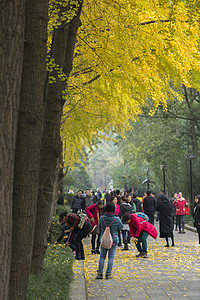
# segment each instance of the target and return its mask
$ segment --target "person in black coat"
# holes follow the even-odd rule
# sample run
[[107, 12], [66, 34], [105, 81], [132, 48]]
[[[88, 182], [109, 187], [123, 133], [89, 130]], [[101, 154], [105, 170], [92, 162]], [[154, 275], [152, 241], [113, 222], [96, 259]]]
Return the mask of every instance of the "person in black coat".
[[154, 224], [154, 215], [156, 208], [156, 201], [155, 197], [151, 195], [151, 191], [147, 190], [146, 193], [147, 196], [143, 199], [143, 207], [144, 213], [149, 217], [149, 221], [153, 226]]
[[134, 192], [133, 194], [133, 200], [131, 200], [135, 203], [136, 207], [136, 212], [142, 212], [142, 208], [141, 201], [138, 199], [136, 194]]
[[169, 243], [168, 238], [170, 237], [172, 241], [172, 245], [170, 246], [174, 246], [173, 224], [173, 206], [165, 194], [161, 194], [163, 195], [160, 195], [160, 200], [157, 207], [157, 211], [161, 212], [160, 213], [159, 226], [160, 234], [160, 238], [165, 238], [167, 243], [165, 246], [165, 247], [169, 247]]
[[[132, 213], [132, 207], [130, 203], [128, 203], [128, 201], [127, 197], [123, 196], [121, 199], [121, 205], [120, 207], [118, 216], [122, 219], [124, 215], [128, 214], [128, 215]], [[130, 230], [129, 226], [126, 226], [129, 224], [124, 224], [122, 230], [122, 235], [124, 246], [125, 247], [121, 250], [129, 250], [128, 245], [130, 242]]]
[[194, 214], [193, 215], [194, 223], [194, 227], [196, 227], [198, 233], [199, 243], [199, 244], [198, 244], [195, 246], [200, 246], [200, 200], [200, 195], [196, 195], [198, 196], [195, 196]]
[[58, 191], [58, 197], [57, 204], [60, 205], [64, 205], [64, 198], [62, 192], [62, 191], [60, 188]]
[[106, 204], [110, 202], [111, 198], [111, 195], [110, 195], [108, 190], [107, 189], [104, 197], [106, 200]]
[[71, 205], [71, 212], [73, 213], [77, 213], [77, 211], [81, 209], [84, 210], [85, 210], [86, 206], [85, 208], [85, 198], [82, 197], [82, 192], [80, 189], [77, 193], [77, 194], [73, 199]]

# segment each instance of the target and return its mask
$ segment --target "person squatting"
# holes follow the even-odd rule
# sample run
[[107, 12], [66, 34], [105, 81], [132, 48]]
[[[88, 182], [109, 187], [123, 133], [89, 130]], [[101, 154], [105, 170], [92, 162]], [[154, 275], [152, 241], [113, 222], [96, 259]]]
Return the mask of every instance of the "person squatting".
[[[148, 258], [148, 250], [147, 241], [149, 234], [154, 240], [159, 235], [154, 225], [154, 212], [159, 211], [157, 216], [159, 223], [160, 238], [165, 238], [167, 243], [165, 247], [169, 247], [168, 237], [171, 237], [173, 247], [175, 246], [173, 233], [174, 227], [174, 211], [178, 211], [177, 216], [183, 216], [185, 209], [179, 210], [179, 201], [182, 206], [187, 207], [188, 205], [187, 201], [182, 196], [181, 191], [175, 199], [169, 200], [163, 192], [157, 198], [149, 191], [147, 191], [141, 201], [133, 191], [125, 191], [122, 196], [119, 190], [110, 192], [105, 191], [103, 199], [99, 189], [93, 195], [90, 189], [86, 189], [85, 198], [81, 190], [78, 191], [71, 204], [71, 212], [62, 211], [59, 216], [59, 220], [61, 225], [61, 233], [54, 244], [60, 243], [64, 237], [64, 244], [71, 248], [77, 260], [85, 260], [85, 255], [82, 240], [91, 234], [91, 255], [100, 255], [96, 279], [103, 279], [103, 273], [106, 257], [108, 254], [108, 260], [105, 278], [108, 279], [112, 278], [112, 272], [117, 246], [121, 248], [123, 240], [123, 251], [129, 250], [130, 243], [131, 239], [135, 244], [138, 251], [137, 258]], [[199, 246], [200, 244], [200, 216], [199, 201], [200, 197], [199, 195], [195, 197], [196, 204], [194, 213], [195, 225], [197, 229], [199, 238]], [[181, 225], [183, 217], [178, 217], [179, 232], [181, 232]], [[184, 223], [182, 229], [184, 233]]]

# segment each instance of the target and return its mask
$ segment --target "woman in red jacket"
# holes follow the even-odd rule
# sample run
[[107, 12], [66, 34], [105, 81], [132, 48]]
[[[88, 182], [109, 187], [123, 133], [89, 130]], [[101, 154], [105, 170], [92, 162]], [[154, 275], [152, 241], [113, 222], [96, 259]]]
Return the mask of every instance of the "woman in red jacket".
[[[122, 217], [122, 222], [124, 223], [128, 223], [130, 228], [130, 233], [133, 241], [136, 242], [137, 239], [137, 241], [136, 246], [139, 252], [140, 253], [136, 255], [137, 259], [139, 257], [147, 258], [147, 241], [148, 235], [152, 236], [155, 240], [157, 237], [158, 233], [155, 227], [150, 223], [146, 221], [142, 218], [137, 216], [137, 214], [127, 214]], [[141, 246], [142, 243], [142, 248]]]
[[[185, 207], [189, 205], [188, 204], [185, 198], [182, 197], [182, 192], [179, 192], [178, 198], [175, 199], [173, 203], [176, 207], [176, 214], [179, 228], [179, 232], [177, 233], [185, 233], [184, 229], [185, 223]], [[182, 232], [181, 229], [181, 223], [182, 225]]]
[[[98, 200], [97, 205], [95, 202], [93, 205], [86, 207], [86, 212], [90, 221], [91, 222], [93, 227], [97, 225], [98, 227], [99, 226], [99, 232], [96, 234], [92, 234], [92, 236], [91, 240], [92, 248], [91, 253], [94, 254], [100, 254], [99, 248], [100, 244], [100, 225], [99, 225], [98, 225], [100, 216], [101, 216], [103, 212], [104, 202], [103, 200]], [[95, 249], [95, 242], [97, 236], [97, 244]]]

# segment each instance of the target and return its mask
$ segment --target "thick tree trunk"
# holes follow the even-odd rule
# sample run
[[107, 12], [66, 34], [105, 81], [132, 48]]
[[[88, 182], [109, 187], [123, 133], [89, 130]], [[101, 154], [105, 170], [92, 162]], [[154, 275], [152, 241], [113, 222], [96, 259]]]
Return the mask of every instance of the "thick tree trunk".
[[[61, 153], [62, 149], [60, 138], [60, 124], [63, 106], [62, 91], [66, 88], [66, 84], [61, 81], [54, 84], [49, 84], [46, 95], [46, 105], [44, 127], [42, 143], [42, 147], [40, 164], [40, 180], [38, 194], [38, 202], [33, 251], [31, 272], [35, 274], [42, 270], [46, 246], [47, 236], [47, 232], [52, 204], [53, 187], [55, 179], [55, 173], [57, 160]], [[52, 56], [55, 60], [55, 63], [62, 67], [68, 77], [72, 68], [73, 55], [76, 39], [77, 30], [80, 24], [80, 14], [78, 14], [72, 22], [56, 29], [54, 35], [52, 47]]]
[[23, 0], [10, 1], [0, 0], [0, 58], [1, 62], [0, 89], [0, 172], [0, 226], [1, 230], [0, 257], [0, 298], [5, 300], [8, 299], [9, 277], [10, 273], [11, 257], [12, 212], [12, 197], [13, 187], [14, 165], [14, 160], [17, 125], [17, 117], [19, 104], [23, 56], [24, 42], [24, 28], [25, 4]]
[[26, 293], [28, 282], [32, 252], [34, 229], [36, 210], [39, 172], [40, 150], [42, 133], [43, 117], [43, 100], [46, 76], [46, 49], [47, 31], [48, 9], [48, 0], [27, 0], [26, 5], [25, 40], [25, 44], [23, 64], [21, 93], [17, 133], [16, 150], [14, 172], [13, 199], [12, 256], [10, 278], [9, 299], [14, 300], [26, 299]]
[[59, 166], [59, 158], [57, 161], [55, 174], [55, 178], [53, 186], [53, 192], [52, 201], [51, 210], [49, 218], [49, 229], [52, 223], [53, 217], [55, 215], [57, 206], [58, 194], [58, 182]]

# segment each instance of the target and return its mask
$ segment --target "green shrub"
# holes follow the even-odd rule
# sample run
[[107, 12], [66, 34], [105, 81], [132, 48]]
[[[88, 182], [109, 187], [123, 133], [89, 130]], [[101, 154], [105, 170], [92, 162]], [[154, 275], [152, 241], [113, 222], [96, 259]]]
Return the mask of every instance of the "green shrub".
[[193, 217], [190, 215], [186, 215], [185, 217], [185, 221], [188, 225], [193, 226], [194, 226], [193, 223]]
[[60, 212], [64, 211], [71, 212], [71, 209], [69, 205], [57, 205], [56, 210], [56, 215], [58, 215], [59, 217]]
[[70, 283], [73, 278], [72, 277], [73, 272], [72, 268], [74, 260], [74, 256], [69, 248], [65, 249], [64, 246], [59, 245], [55, 246], [49, 244], [48, 247], [45, 258], [44, 267], [44, 273], [37, 275], [31, 275], [29, 279], [29, 283], [28, 287], [27, 298], [29, 300], [43, 300], [52, 299], [65, 300], [69, 299], [69, 293]]

